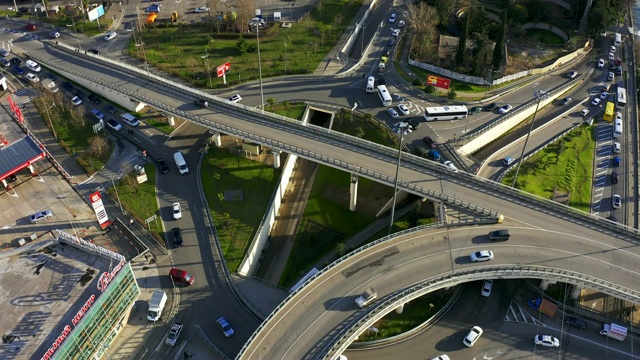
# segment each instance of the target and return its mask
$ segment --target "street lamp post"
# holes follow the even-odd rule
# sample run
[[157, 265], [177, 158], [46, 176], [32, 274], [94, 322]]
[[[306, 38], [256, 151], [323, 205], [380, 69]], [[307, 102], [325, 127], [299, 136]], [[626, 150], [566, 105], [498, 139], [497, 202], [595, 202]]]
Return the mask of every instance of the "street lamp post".
[[353, 121], [353, 113], [356, 108], [357, 108], [358, 104], [359, 103], [355, 102], [353, 108], [351, 110], [351, 118]]
[[[537, 97], [537, 101], [536, 106], [529, 130], [518, 162], [512, 183], [512, 187], [516, 188], [515, 187], [520, 168], [523, 162], [526, 149], [527, 145], [529, 139], [535, 123], [537, 112], [538, 112], [541, 100], [542, 100], [548, 97], [546, 90], [543, 89], [541, 84], [539, 89], [533, 92], [536, 97]], [[543, 77], [542, 84], [544, 81]]]
[[258, 57], [259, 77], [260, 95], [261, 99], [261, 103], [260, 107], [263, 113], [264, 111], [264, 103], [263, 84], [262, 80], [261, 63], [260, 43], [259, 40], [259, 26], [255, 26], [256, 30], [257, 44]]
[[58, 140], [56, 131], [51, 119], [49, 110], [54, 107], [55, 107], [55, 103], [54, 101], [50, 107], [47, 107], [47, 106], [43, 98], [41, 98], [43, 105], [46, 111], [49, 122], [54, 136], [56, 140]]
[[398, 157], [395, 177], [394, 186], [394, 190], [390, 217], [390, 221], [388, 231], [388, 235], [392, 234], [392, 229], [394, 221], [396, 203], [398, 187], [398, 183], [399, 173], [401, 158], [402, 151], [403, 139], [404, 130], [408, 127], [408, 123], [402, 121], [398, 126], [400, 134], [400, 140], [398, 152]]

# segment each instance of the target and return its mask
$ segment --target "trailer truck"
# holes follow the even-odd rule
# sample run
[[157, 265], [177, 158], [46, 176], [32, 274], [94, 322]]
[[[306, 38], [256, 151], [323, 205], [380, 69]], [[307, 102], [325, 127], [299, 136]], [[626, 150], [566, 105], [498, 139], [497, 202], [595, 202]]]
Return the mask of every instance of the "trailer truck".
[[149, 321], [158, 321], [160, 318], [165, 305], [167, 300], [167, 296], [165, 292], [158, 289], [153, 291], [149, 304], [147, 317]]
[[528, 306], [534, 310], [536, 310], [550, 317], [554, 317], [557, 311], [557, 305], [552, 302], [547, 300], [543, 298], [533, 298], [528, 301]]
[[627, 328], [617, 324], [613, 323], [608, 323], [602, 325], [599, 332], [600, 334], [617, 340], [622, 341], [626, 338], [627, 334]]

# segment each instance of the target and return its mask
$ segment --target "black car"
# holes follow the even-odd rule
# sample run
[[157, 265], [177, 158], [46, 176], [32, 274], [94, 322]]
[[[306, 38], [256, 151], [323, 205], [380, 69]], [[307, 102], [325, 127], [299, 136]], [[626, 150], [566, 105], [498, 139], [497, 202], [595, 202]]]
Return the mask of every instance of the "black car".
[[157, 160], [160, 172], [163, 174], [165, 174], [169, 172], [169, 167], [164, 158], [158, 158]]
[[20, 59], [16, 57], [15, 57], [10, 60], [10, 61], [13, 65], [18, 66], [22, 65], [23, 63], [24, 62]]
[[178, 227], [171, 229], [173, 236], [173, 242], [176, 247], [182, 246], [183, 244], [183, 240], [181, 236], [180, 230]]
[[78, 98], [82, 98], [86, 97], [86, 94], [81, 89], [77, 88], [73, 90], [73, 92]]
[[378, 84], [381, 85], [386, 85], [386, 81], [385, 78], [379, 78], [378, 80]]
[[618, 218], [613, 215], [611, 215], [606, 218], [611, 221], [615, 222], [619, 221], [616, 219]]
[[498, 103], [494, 102], [484, 107], [485, 112], [486, 111], [490, 111], [490, 112], [495, 110], [499, 105]]
[[476, 106], [477, 107], [472, 107], [469, 111], [469, 115], [474, 115], [478, 114], [482, 111], [482, 107]]
[[618, 182], [618, 176], [617, 172], [613, 171], [611, 174], [611, 183], [613, 184], [617, 184]]
[[62, 88], [68, 91], [72, 91], [74, 89], [73, 85], [67, 82], [62, 82], [61, 85]]
[[389, 39], [387, 43], [387, 46], [394, 46], [396, 42], [395, 39]]
[[100, 53], [98, 50], [94, 49], [88, 49], [90, 50], [86, 50], [90, 53], [97, 55], [101, 54]]
[[115, 113], [117, 109], [112, 105], [110, 104], [108, 104], [104, 106], [104, 109], [111, 114], [113, 114]]
[[565, 97], [565, 98], [561, 100], [561, 105], [566, 105], [572, 101], [572, 98], [570, 97]]
[[201, 99], [195, 99], [193, 103], [198, 106], [205, 107], [205, 108], [208, 107], [209, 104], [207, 100]]
[[437, 144], [435, 142], [431, 137], [427, 136], [426, 136], [424, 137], [423, 138], [424, 142], [431, 148], [436, 148]]
[[102, 103], [101, 102], [101, 100], [99, 96], [93, 93], [91, 93], [90, 95], [89, 93], [88, 99], [96, 104]]
[[409, 119], [409, 124], [414, 128], [412, 129], [417, 130], [420, 126], [420, 122], [419, 118], [414, 118], [410, 120]]
[[570, 316], [568, 316], [565, 321], [566, 324], [580, 329], [583, 330], [587, 327], [587, 322], [584, 320], [576, 317]]

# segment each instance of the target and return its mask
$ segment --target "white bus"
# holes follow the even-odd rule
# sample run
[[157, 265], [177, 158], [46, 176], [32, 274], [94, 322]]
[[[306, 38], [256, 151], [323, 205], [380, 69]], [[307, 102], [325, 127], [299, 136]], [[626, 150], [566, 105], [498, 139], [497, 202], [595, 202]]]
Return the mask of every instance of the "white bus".
[[375, 79], [373, 76], [369, 76], [367, 80], [366, 88], [365, 89], [367, 93], [372, 93], [374, 92], [375, 84], [374, 86]]
[[431, 107], [425, 108], [425, 112], [424, 117], [426, 121], [449, 120], [456, 120], [466, 118], [468, 114], [468, 109], [463, 104], [458, 106]]
[[622, 43], [622, 37], [620, 33], [615, 33], [614, 43], [616, 47], [619, 47]]
[[384, 85], [378, 85], [377, 88], [378, 94], [383, 106], [388, 106], [392, 105], [392, 98], [388, 91], [386, 86]]
[[621, 87], [617, 87], [617, 106], [620, 107], [624, 107], [626, 104], [626, 92], [625, 88]]

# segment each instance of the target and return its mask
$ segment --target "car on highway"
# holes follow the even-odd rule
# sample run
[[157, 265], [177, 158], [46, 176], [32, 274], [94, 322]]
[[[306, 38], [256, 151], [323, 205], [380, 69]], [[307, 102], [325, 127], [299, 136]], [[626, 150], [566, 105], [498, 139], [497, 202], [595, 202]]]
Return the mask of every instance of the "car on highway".
[[165, 174], [169, 172], [169, 167], [167, 163], [164, 158], [159, 158], [157, 159], [159, 171], [163, 174]]
[[67, 82], [62, 82], [61, 85], [62, 88], [68, 91], [72, 91], [74, 89], [73, 85]]
[[193, 104], [199, 106], [207, 108], [209, 105], [208, 101], [203, 99], [198, 99], [194, 100]]
[[50, 219], [54, 216], [53, 215], [52, 211], [47, 209], [47, 210], [37, 212], [34, 214], [30, 216], [30, 222], [33, 224], [37, 223], [41, 221]]
[[619, 209], [621, 206], [621, 196], [617, 194], [614, 194], [612, 198], [612, 207], [615, 209]]
[[393, 30], [392, 31], [391, 36], [396, 37], [398, 37], [400, 32], [400, 29], [395, 29]]
[[585, 108], [581, 110], [580, 113], [581, 116], [584, 117], [589, 114], [590, 110], [589, 112], [589, 109]]
[[183, 270], [176, 268], [171, 268], [169, 274], [169, 275], [173, 281], [180, 284], [187, 285], [187, 286], [193, 284], [195, 281], [195, 277]]
[[619, 179], [618, 178], [618, 173], [616, 171], [612, 171], [610, 177], [612, 185], [613, 184], [617, 184]]
[[613, 72], [608, 72], [607, 79], [608, 81], [612, 81], [614, 79], [615, 75]]
[[389, 17], [388, 22], [391, 23], [395, 23], [397, 19], [397, 15], [396, 13], [392, 13]]
[[458, 172], [458, 169], [452, 161], [444, 161], [443, 165], [444, 165], [449, 168], [449, 170], [453, 171], [454, 172]]
[[8, 57], [10, 54], [10, 52], [5, 49], [0, 49], [0, 55], [3, 57]]
[[506, 241], [510, 239], [510, 234], [509, 230], [503, 229], [505, 230], [498, 230], [490, 232], [489, 232], [488, 236], [490, 241]]
[[171, 328], [166, 338], [165, 344], [169, 346], [173, 346], [176, 344], [177, 340], [180, 335], [182, 330], [183, 330], [183, 325], [179, 323], [174, 323]]
[[183, 245], [183, 239], [181, 235], [181, 232], [179, 227], [175, 227], [171, 229], [171, 231], [173, 236], [173, 240], [174, 246], [179, 247]]
[[611, 52], [609, 52], [608, 56], [608, 60], [610, 61], [614, 61], [615, 59], [615, 53]]
[[400, 116], [399, 115], [398, 113], [395, 109], [391, 108], [388, 108], [387, 111], [390, 115], [392, 118], [396, 118]]
[[501, 106], [498, 110], [500, 114], [505, 114], [509, 112], [513, 108], [510, 104], [506, 104], [506, 105]]
[[430, 137], [429, 136], [425, 136], [424, 138], [423, 136], [423, 140], [427, 145], [428, 147], [432, 148], [436, 148], [437, 146], [436, 142]]
[[5, 58], [0, 58], [0, 63], [5, 67], [10, 67], [11, 65], [10, 61]]
[[30, 82], [36, 83], [40, 81], [40, 78], [34, 74], [32, 73], [27, 73], [26, 76], [27, 80], [32, 81]]
[[116, 32], [111, 32], [104, 36], [104, 40], [106, 41], [110, 41], [116, 38], [117, 34]]
[[15, 57], [10, 60], [10, 62], [15, 66], [20, 66], [24, 63], [23, 62], [20, 58]]
[[230, 324], [224, 316], [220, 316], [216, 321], [217, 324], [223, 333], [226, 338], [230, 337], [234, 335], [234, 330]]
[[598, 106], [600, 104], [602, 100], [599, 98], [595, 98], [591, 101], [591, 105], [594, 106]]
[[111, 118], [107, 120], [107, 126], [112, 129], [116, 131], [118, 131], [122, 130], [123, 126], [118, 122], [114, 119]]
[[603, 100], [607, 99], [609, 95], [609, 93], [605, 91], [606, 92], [602, 92], [600, 95], [600, 98]]
[[463, 344], [468, 347], [472, 347], [480, 337], [483, 333], [483, 329], [478, 326], [474, 326], [465, 337], [463, 340]]
[[388, 46], [394, 46], [395, 44], [395, 39], [392, 38], [388, 40], [386, 44]]
[[609, 216], [605, 218], [611, 221], [616, 222], [618, 221], [616, 216], [612, 215]]
[[242, 99], [242, 98], [239, 94], [235, 94], [227, 98], [227, 102], [232, 103], [237, 103], [241, 101]]
[[73, 104], [73, 105], [78, 106], [82, 104], [82, 100], [77, 96], [72, 96], [69, 101]]
[[198, 7], [193, 11], [196, 13], [204, 13], [210, 10], [209, 9], [209, 8], [205, 6], [200, 6], [202, 7]]
[[561, 104], [562, 106], [566, 105], [573, 100], [572, 99], [571, 97], [565, 97], [565, 98], [561, 100]]
[[491, 293], [493, 285], [493, 280], [488, 279], [490, 280], [484, 280], [483, 283], [482, 287], [481, 294], [483, 297], [489, 297]]
[[51, 38], [56, 39], [60, 37], [60, 33], [55, 31], [51, 32], [49, 34], [50, 39]]
[[612, 149], [613, 153], [617, 153], [615, 154], [621, 153], [621, 144], [618, 142], [614, 142], [612, 145]]
[[587, 323], [585, 320], [572, 316], [567, 316], [565, 319], [565, 324], [575, 327], [581, 330], [583, 330], [587, 327]]
[[410, 113], [409, 109], [408, 108], [405, 104], [400, 104], [397, 106], [399, 111], [404, 115], [409, 115]]
[[598, 60], [597, 65], [598, 68], [603, 68], [605, 64], [605, 60], [601, 58], [601, 59]]
[[614, 157], [612, 160], [613, 166], [615, 167], [619, 167], [621, 163], [621, 159], [618, 157]]
[[102, 101], [98, 95], [94, 93], [92, 93], [88, 95], [88, 99], [96, 104], [98, 104]]
[[172, 204], [172, 208], [173, 218], [177, 220], [181, 218], [182, 218], [181, 207], [180, 203], [179, 202], [175, 202]]
[[499, 105], [498, 103], [494, 102], [489, 104], [484, 107], [484, 110], [487, 111], [491, 112], [495, 110]]
[[614, 53], [615, 53], [617, 49], [616, 48], [614, 45], [611, 45], [609, 51], [609, 52]]
[[37, 30], [37, 26], [33, 23], [27, 23], [25, 27], [26, 30], [29, 31], [33, 31]]
[[513, 157], [509, 156], [508, 156], [503, 159], [503, 164], [504, 166], [508, 166], [512, 164], [515, 160]]
[[472, 262], [483, 262], [491, 260], [495, 257], [492, 251], [488, 250], [482, 250], [475, 252], [471, 253], [469, 257]]
[[535, 335], [534, 340], [535, 344], [547, 347], [559, 347], [560, 345], [559, 339], [556, 338], [550, 335]]
[[22, 75], [24, 74], [24, 70], [20, 67], [14, 67], [13, 69], [16, 74], [18, 75]]
[[576, 70], [573, 70], [571, 71], [567, 74], [568, 78], [573, 79], [577, 77], [578, 73]]
[[474, 115], [478, 114], [482, 111], [482, 107], [478, 106], [474, 107], [472, 107], [469, 111], [469, 115]]
[[101, 53], [98, 50], [94, 49], [89, 49], [86, 51], [95, 55], [99, 55]]

